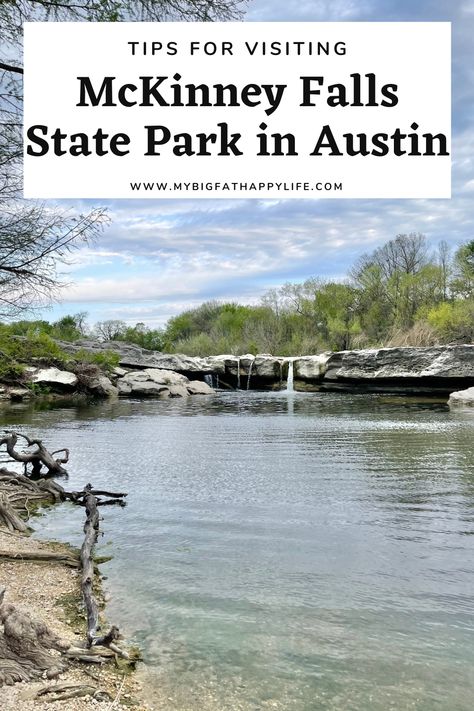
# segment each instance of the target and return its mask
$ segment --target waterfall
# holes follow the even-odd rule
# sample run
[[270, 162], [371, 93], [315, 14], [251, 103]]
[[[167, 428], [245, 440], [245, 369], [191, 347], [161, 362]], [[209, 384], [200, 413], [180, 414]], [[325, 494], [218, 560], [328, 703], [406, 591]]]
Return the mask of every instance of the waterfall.
[[294, 359], [292, 358], [293, 359], [288, 359], [288, 366], [287, 385], [286, 392], [294, 392]]
[[208, 386], [213, 387], [213, 378], [212, 374], [205, 374], [204, 376], [204, 380]]
[[240, 364], [240, 357], [238, 357], [237, 360], [237, 390], [240, 390], [241, 386]]
[[250, 388], [250, 384], [252, 372], [253, 364], [254, 364], [254, 360], [253, 359], [250, 363], [249, 370], [248, 369], [247, 388], [245, 389], [249, 390]]

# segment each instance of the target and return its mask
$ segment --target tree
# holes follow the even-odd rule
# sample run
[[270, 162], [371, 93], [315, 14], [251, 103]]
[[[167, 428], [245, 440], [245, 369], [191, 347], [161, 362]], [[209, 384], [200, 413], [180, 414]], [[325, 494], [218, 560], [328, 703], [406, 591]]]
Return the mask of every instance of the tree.
[[163, 348], [163, 331], [159, 329], [151, 329], [141, 322], [132, 327], [127, 327], [124, 332], [120, 334], [121, 339], [127, 342], [136, 344], [146, 349], [150, 350], [161, 351]]
[[0, 204], [0, 317], [15, 317], [33, 307], [46, 305], [55, 297], [62, 282], [58, 269], [60, 264], [64, 264], [72, 250], [89, 241], [99, 232], [106, 219], [105, 211], [96, 208], [86, 215], [75, 215], [59, 209], [48, 208], [45, 204], [8, 200]]
[[[405, 328], [410, 327], [413, 323], [414, 316], [419, 305], [416, 298], [417, 291], [416, 287], [418, 274], [431, 263], [429, 258], [426, 237], [420, 233], [398, 234], [395, 239], [389, 241], [369, 254], [363, 254], [349, 272], [355, 286], [365, 290], [368, 279], [377, 284], [379, 303], [389, 323]], [[375, 297], [373, 292], [369, 298]]]
[[452, 273], [451, 256], [451, 251], [450, 247], [446, 241], [444, 240], [439, 242], [437, 251], [438, 261], [441, 273], [443, 297], [444, 301], [448, 298], [449, 286], [449, 281]]
[[473, 298], [474, 290], [474, 239], [459, 247], [455, 254], [454, 261], [454, 269], [455, 275], [452, 283], [453, 291], [459, 296], [466, 298]]
[[53, 337], [68, 341], [74, 341], [86, 335], [87, 329], [85, 321], [87, 317], [87, 312], [80, 312], [73, 315], [66, 315], [54, 323], [52, 327], [52, 333]]
[[105, 341], [122, 340], [126, 327], [125, 322], [121, 320], [109, 319], [110, 320], [101, 321], [96, 323], [94, 329], [95, 333], [101, 341]]
[[0, 37], [11, 43], [16, 43], [21, 32], [23, 22], [32, 21], [162, 21], [168, 20], [191, 21], [216, 21], [237, 20], [243, 13], [243, 8], [248, 0], [7, 0], [0, 3], [0, 26], [2, 30]]
[[38, 202], [21, 200], [22, 178], [22, 68], [20, 62], [22, 35], [22, 23], [26, 21], [111, 21], [134, 20], [157, 21], [169, 19], [210, 21], [235, 19], [240, 15], [244, 2], [238, 0], [0, 0], [0, 119], [0, 317], [14, 316], [35, 306], [43, 306], [56, 296], [62, 283], [58, 268], [71, 251], [94, 239], [107, 220], [105, 211], [97, 208], [85, 215], [72, 212]]

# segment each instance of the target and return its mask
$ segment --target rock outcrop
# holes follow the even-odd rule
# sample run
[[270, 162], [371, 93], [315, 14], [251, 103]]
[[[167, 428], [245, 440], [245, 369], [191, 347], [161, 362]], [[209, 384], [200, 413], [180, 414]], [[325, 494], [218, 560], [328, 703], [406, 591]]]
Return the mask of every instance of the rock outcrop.
[[204, 382], [200, 381], [191, 381], [184, 375], [169, 370], [161, 369], [149, 368], [142, 370], [133, 370], [128, 372], [116, 381], [119, 396], [144, 397], [157, 397], [161, 398], [176, 397], [186, 397], [189, 395], [206, 394], [205, 395], [213, 394], [214, 390]]
[[164, 354], [157, 351], [151, 351], [129, 343], [118, 341], [99, 342], [85, 339], [71, 343], [58, 340], [58, 345], [69, 354], [74, 355], [82, 351], [86, 351], [92, 354], [107, 351], [117, 353], [120, 367], [139, 369], [153, 368], [164, 369], [184, 373], [210, 373], [215, 372], [212, 365], [205, 359], [178, 354]]
[[[308, 389], [304, 386], [318, 385], [322, 380], [326, 372], [327, 363], [332, 354], [330, 353], [325, 353], [318, 355], [305, 356], [294, 359], [294, 380], [298, 390], [298, 384], [301, 389]], [[286, 367], [285, 377], [287, 377], [287, 365]]]
[[[120, 394], [138, 393], [141, 383], [148, 382], [167, 386], [171, 396], [181, 396], [185, 387], [189, 394], [189, 381], [199, 381], [201, 389], [203, 380], [218, 382], [221, 388], [259, 389], [274, 390], [285, 389], [288, 376], [289, 362], [293, 360], [293, 382], [295, 391], [326, 391], [424, 393], [445, 395], [474, 385], [474, 345], [441, 346], [422, 348], [408, 347], [355, 350], [304, 356], [290, 359], [266, 354], [236, 356], [227, 354], [202, 358], [176, 354], [163, 354], [120, 342], [101, 343], [82, 341], [72, 344], [61, 344], [68, 352], [112, 350], [120, 356], [120, 367], [115, 369], [112, 379]], [[156, 392], [161, 397], [164, 390], [147, 385], [142, 394]], [[187, 380], [167, 378], [166, 373], [172, 373]], [[182, 388], [173, 393], [170, 386]], [[140, 378], [135, 377], [140, 372], [145, 374]]]
[[474, 345], [461, 345], [420, 348], [413, 347], [344, 351], [331, 354], [326, 363], [326, 371], [321, 382], [321, 390], [345, 390], [371, 392], [390, 392], [448, 394], [453, 391], [474, 384]]
[[79, 381], [77, 377], [74, 373], [56, 368], [55, 367], [41, 369], [29, 368], [27, 371], [29, 381], [52, 389], [58, 391], [73, 392], [77, 386]]

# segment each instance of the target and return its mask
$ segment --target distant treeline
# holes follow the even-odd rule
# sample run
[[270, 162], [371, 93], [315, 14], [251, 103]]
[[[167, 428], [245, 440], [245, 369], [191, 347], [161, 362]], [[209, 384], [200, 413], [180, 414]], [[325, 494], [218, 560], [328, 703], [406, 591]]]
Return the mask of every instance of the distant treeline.
[[210, 301], [170, 319], [164, 329], [151, 329], [141, 322], [132, 327], [117, 319], [100, 322], [90, 329], [86, 324], [87, 313], [67, 316], [52, 324], [45, 321], [20, 321], [3, 328], [17, 335], [39, 334], [70, 341], [90, 336], [103, 340], [123, 340], [154, 350], [198, 355], [260, 353], [283, 355], [299, 355], [331, 350], [397, 345], [419, 346], [452, 343], [468, 343], [474, 341], [474, 239], [453, 250], [444, 241], [432, 250], [421, 233], [399, 235], [374, 251], [359, 258], [342, 282], [313, 277], [302, 283], [288, 283], [265, 294], [258, 306]]

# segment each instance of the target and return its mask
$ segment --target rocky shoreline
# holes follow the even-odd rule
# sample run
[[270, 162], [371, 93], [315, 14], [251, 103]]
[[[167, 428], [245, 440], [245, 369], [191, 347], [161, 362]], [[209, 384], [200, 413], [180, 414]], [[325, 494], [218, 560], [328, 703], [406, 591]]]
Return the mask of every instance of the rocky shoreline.
[[5, 385], [0, 388], [0, 398], [18, 400], [26, 399], [44, 391], [55, 394], [68, 396], [81, 394], [96, 397], [150, 397], [169, 398], [213, 394], [216, 388], [247, 390], [286, 390], [289, 382], [295, 391], [310, 392], [393, 393], [412, 395], [434, 395], [447, 398], [451, 393], [474, 387], [474, 345], [454, 345], [450, 346], [386, 348], [333, 352], [289, 358], [265, 354], [236, 356], [227, 354], [203, 358], [149, 351], [132, 344], [112, 341], [103, 343], [85, 340], [72, 343], [60, 342], [61, 349], [73, 357], [81, 351], [94, 355], [113, 352], [119, 363], [107, 375], [101, 371], [79, 377], [72, 372], [52, 367], [45, 368], [30, 366], [25, 370], [25, 385], [12, 387]]
[[[56, 477], [68, 477], [63, 465], [70, 459], [68, 448], [49, 453], [42, 441], [10, 431], [0, 441], [2, 460], [10, 466], [0, 468], [0, 708], [27, 711], [42, 706], [46, 709], [65, 708], [61, 702], [67, 701], [67, 709], [85, 711], [92, 703], [98, 709], [127, 708], [148, 711], [149, 706], [141, 700], [141, 685], [133, 673], [140, 658], [138, 650], [123, 643], [118, 627], [108, 625], [103, 613], [105, 602], [99, 565], [109, 559], [94, 554], [100, 527], [99, 506], [122, 505], [126, 493], [96, 490], [89, 484], [80, 491], [68, 491], [57, 482]], [[84, 509], [84, 538], [80, 550], [63, 543], [35, 539], [31, 536], [38, 508], [48, 517], [48, 508], [66, 503]]]
[[[65, 558], [71, 555], [71, 548], [65, 544], [41, 541], [31, 537], [19, 536], [0, 528], [0, 544], [4, 558], [1, 563], [2, 579], [8, 581], [6, 596], [8, 603], [28, 612], [32, 618], [46, 625], [62, 639], [75, 640], [84, 634], [84, 621], [81, 609], [80, 580], [79, 570], [58, 562], [40, 562], [26, 559], [33, 553], [63, 552]], [[51, 681], [46, 679], [34, 682], [0, 686], [0, 707], [6, 711], [34, 711], [40, 707], [46, 710], [88, 711], [92, 707], [98, 711], [107, 711], [115, 700], [114, 708], [126, 710], [132, 708], [136, 711], [150, 711], [150, 707], [143, 701], [141, 684], [135, 675], [125, 675], [111, 665], [95, 665], [92, 671], [85, 666], [77, 663], [62, 673], [57, 683], [57, 693], [38, 701], [35, 697], [51, 687]], [[54, 697], [73, 692], [79, 688], [89, 692], [78, 698], [72, 697], [65, 701]], [[5, 558], [10, 550], [12, 559]], [[97, 694], [98, 689], [102, 689], [102, 695]], [[98, 578], [96, 585], [101, 585]]]

